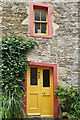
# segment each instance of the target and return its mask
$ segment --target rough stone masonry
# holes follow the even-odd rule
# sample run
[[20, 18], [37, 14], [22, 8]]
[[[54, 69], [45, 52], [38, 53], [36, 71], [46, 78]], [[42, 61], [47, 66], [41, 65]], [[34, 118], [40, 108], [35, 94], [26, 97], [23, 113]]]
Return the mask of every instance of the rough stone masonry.
[[52, 9], [53, 33], [53, 38], [51, 39], [40, 38], [36, 38], [37, 45], [35, 47], [28, 55], [28, 60], [30, 60], [36, 62], [37, 62], [58, 63], [58, 80], [59, 84], [61, 84], [65, 86], [73, 86], [77, 87], [78, 85], [78, 0], [74, 2], [67, 1], [65, 2], [60, 2], [60, 0], [19, 0], [20, 1], [16, 0], [4, 0], [0, 2], [0, 25], [2, 30], [1, 31], [1, 37], [7, 35], [11, 35], [15, 34], [23, 36], [25, 39], [26, 40], [29, 38], [31, 38], [30, 33], [29, 27], [30, 25], [29, 21], [30, 17], [30, 11], [29, 7], [30, 1], [35, 2], [41, 3], [48, 4], [48, 3], [52, 5]]

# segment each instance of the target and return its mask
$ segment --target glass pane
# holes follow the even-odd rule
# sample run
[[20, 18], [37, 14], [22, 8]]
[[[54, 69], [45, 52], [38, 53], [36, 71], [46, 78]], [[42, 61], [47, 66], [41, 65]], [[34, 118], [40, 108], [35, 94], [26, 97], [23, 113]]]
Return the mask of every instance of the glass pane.
[[30, 68], [30, 85], [37, 85], [37, 68]]
[[41, 14], [41, 21], [46, 21], [46, 11], [42, 11]]
[[46, 23], [41, 23], [41, 33], [46, 33]]
[[35, 21], [40, 21], [40, 11], [35, 11]]
[[40, 23], [35, 23], [35, 33], [41, 33], [40, 30], [41, 32], [40, 27]]
[[48, 70], [43, 70], [43, 87], [50, 87], [50, 71]]

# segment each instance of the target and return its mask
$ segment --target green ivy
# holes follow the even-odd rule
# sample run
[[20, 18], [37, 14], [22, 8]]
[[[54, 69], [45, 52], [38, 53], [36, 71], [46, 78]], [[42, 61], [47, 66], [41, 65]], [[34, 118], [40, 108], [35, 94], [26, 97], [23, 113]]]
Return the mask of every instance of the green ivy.
[[35, 45], [35, 43], [34, 39], [29, 39], [28, 41], [24, 41], [22, 37], [12, 36], [14, 37], [7, 37], [2, 39], [2, 58], [3, 62], [2, 67], [2, 82], [3, 80], [2, 87], [2, 118], [6, 119], [7, 118], [25, 118], [26, 116], [23, 109], [24, 107], [24, 103], [23, 98], [25, 89], [24, 88], [24, 81], [25, 79], [24, 75], [28, 68], [29, 62], [26, 55], [30, 49], [31, 50]]
[[62, 112], [66, 112], [69, 117], [73, 118], [77, 119], [76, 120], [80, 118], [80, 94], [78, 89], [76, 88], [70, 87], [66, 88], [68, 87], [65, 88], [61, 86], [58, 86], [57, 90], [55, 92], [58, 96], [59, 100], [61, 103], [61, 107], [60, 107]]

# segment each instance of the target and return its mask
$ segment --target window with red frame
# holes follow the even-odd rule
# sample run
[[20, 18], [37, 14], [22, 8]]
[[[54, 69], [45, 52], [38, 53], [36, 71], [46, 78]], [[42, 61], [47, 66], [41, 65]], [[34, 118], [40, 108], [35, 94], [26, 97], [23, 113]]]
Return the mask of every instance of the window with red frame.
[[31, 3], [30, 6], [30, 35], [33, 36], [38, 37], [42, 37], [51, 38], [52, 36], [52, 21], [51, 10], [51, 6], [49, 4], [45, 4]]

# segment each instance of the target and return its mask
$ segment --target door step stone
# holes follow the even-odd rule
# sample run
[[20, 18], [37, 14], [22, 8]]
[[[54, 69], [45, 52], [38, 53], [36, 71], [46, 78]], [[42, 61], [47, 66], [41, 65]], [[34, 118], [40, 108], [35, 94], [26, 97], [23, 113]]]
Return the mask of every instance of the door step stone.
[[27, 120], [58, 120], [60, 119], [55, 119], [51, 117], [47, 117], [35, 116], [28, 116]]

